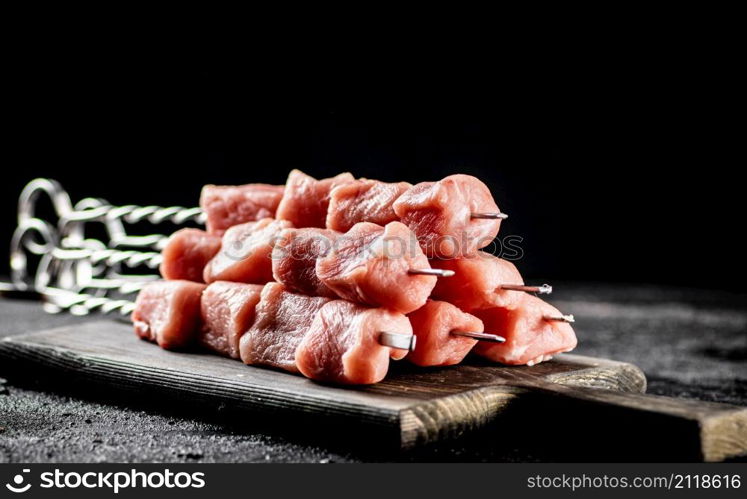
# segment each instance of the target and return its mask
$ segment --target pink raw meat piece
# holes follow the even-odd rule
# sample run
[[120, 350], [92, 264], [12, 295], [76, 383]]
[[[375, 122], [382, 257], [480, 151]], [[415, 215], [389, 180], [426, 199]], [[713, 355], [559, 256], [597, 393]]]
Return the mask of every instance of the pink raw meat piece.
[[224, 356], [239, 359], [239, 340], [252, 324], [255, 316], [255, 308], [259, 300], [263, 286], [259, 285], [217, 281], [207, 286], [202, 295], [201, 306], [202, 327], [199, 339], [201, 345]]
[[155, 342], [164, 349], [178, 349], [190, 346], [197, 337], [200, 326], [200, 303], [201, 295], [206, 285], [184, 280], [173, 280], [171, 281], [157, 281], [147, 284], [138, 294], [135, 307], [131, 317], [135, 332], [140, 338]]
[[346, 232], [358, 222], [371, 222], [382, 226], [393, 221], [397, 221], [398, 217], [392, 207], [394, 202], [412, 185], [406, 182], [389, 183], [366, 179], [359, 179], [347, 184], [336, 187], [332, 190], [326, 220], [326, 228]]
[[383, 227], [371, 223], [363, 222], [357, 224], [345, 234], [339, 237], [333, 251], [326, 256], [317, 260], [316, 273], [320, 280], [342, 298], [358, 303], [379, 307], [385, 307], [401, 313], [409, 313], [423, 306], [436, 283], [436, 277], [432, 276], [409, 274], [410, 269], [431, 269], [430, 265], [410, 230], [404, 225], [398, 222], [392, 222]]
[[392, 207], [400, 218], [416, 235], [425, 252], [429, 257], [446, 259], [473, 255], [479, 249], [491, 244], [499, 231], [501, 220], [472, 218], [472, 213], [498, 213], [499, 209], [486, 185], [478, 179], [468, 175], [459, 174], [449, 176], [438, 182], [425, 182], [417, 184], [400, 196]]
[[515, 309], [493, 308], [472, 312], [484, 322], [486, 332], [504, 336], [506, 343], [480, 343], [474, 348], [475, 353], [490, 360], [510, 365], [533, 365], [549, 359], [555, 354], [569, 351], [576, 347], [577, 341], [573, 328], [567, 322], [546, 320], [545, 317], [556, 317], [562, 315], [557, 309], [540, 299], [530, 294], [524, 294]]
[[230, 227], [223, 236], [221, 249], [205, 267], [204, 276], [205, 282], [209, 283], [219, 280], [257, 284], [263, 284], [273, 280], [271, 255], [273, 247], [282, 230], [292, 227], [291, 223], [287, 221], [276, 220], [267, 218], [256, 222], [250, 222]]
[[163, 261], [160, 266], [160, 273], [166, 280], [188, 280], [202, 283], [204, 269], [208, 262], [217, 254], [221, 246], [221, 238], [217, 236], [198, 229], [186, 228], [177, 231], [170, 236], [162, 252]]
[[309, 328], [320, 308], [330, 300], [322, 297], [311, 297], [290, 292], [279, 283], [268, 283], [262, 291], [260, 300], [256, 308], [254, 323], [240, 339], [240, 357], [243, 362], [250, 365], [264, 365], [296, 373], [295, 349]]
[[346, 384], [371, 384], [379, 382], [386, 376], [390, 358], [399, 359], [406, 355], [406, 350], [396, 349], [381, 345], [380, 338], [382, 332], [409, 336], [413, 334], [410, 323], [406, 316], [383, 308], [368, 308], [343, 300], [334, 300], [323, 306], [296, 350], [295, 357], [298, 368], [305, 376], [318, 381]]
[[408, 316], [413, 327], [413, 331], [417, 338], [415, 350], [408, 354], [407, 359], [419, 366], [443, 366], [454, 365], [460, 363], [478, 341], [468, 337], [452, 335], [452, 331], [469, 332], [483, 332], [483, 323], [476, 317], [466, 313], [450, 303], [434, 300], [429, 300], [425, 305]]
[[329, 204], [331, 191], [337, 186], [352, 182], [355, 178], [349, 173], [343, 173], [331, 178], [318, 180], [298, 170], [294, 170], [289, 174], [286, 184], [284, 194], [277, 209], [276, 218], [291, 221], [295, 227], [311, 227], [324, 228]]
[[206, 227], [209, 232], [220, 236], [230, 227], [243, 223], [274, 217], [279, 203], [283, 195], [284, 186], [264, 184], [248, 184], [233, 186], [205, 185], [202, 190], [200, 198], [200, 205], [206, 216]]
[[455, 271], [454, 276], [438, 281], [432, 293], [433, 298], [449, 302], [468, 312], [475, 310], [495, 307], [514, 308], [525, 292], [501, 289], [501, 285], [523, 285], [524, 281], [515, 266], [511, 262], [480, 251], [474, 256], [456, 259], [444, 260], [434, 259], [430, 261], [431, 266], [435, 268]]
[[299, 229], [287, 229], [282, 232], [273, 250], [272, 257], [272, 268], [274, 279], [292, 291], [312, 296], [323, 296], [333, 298], [337, 297], [336, 293], [322, 283], [316, 274], [316, 263], [319, 257], [326, 256], [332, 249], [339, 235], [336, 231], [314, 228], [303, 228]]

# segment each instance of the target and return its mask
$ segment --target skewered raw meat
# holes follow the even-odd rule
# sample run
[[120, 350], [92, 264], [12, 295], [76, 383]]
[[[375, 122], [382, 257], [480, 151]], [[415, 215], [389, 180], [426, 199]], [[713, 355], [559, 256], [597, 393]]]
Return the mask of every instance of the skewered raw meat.
[[520, 301], [514, 309], [508, 309], [496, 307], [472, 312], [485, 324], [485, 331], [503, 336], [507, 342], [500, 344], [479, 343], [474, 349], [474, 353], [491, 360], [511, 365], [533, 365], [548, 359], [555, 354], [572, 350], [578, 343], [573, 329], [568, 323], [551, 319], [563, 316], [555, 307], [530, 294], [523, 294]]
[[399, 359], [405, 355], [406, 351], [383, 346], [380, 342], [381, 333], [412, 335], [412, 328], [406, 316], [382, 308], [374, 309], [361, 306], [342, 300], [333, 300], [321, 307], [308, 331], [301, 341], [295, 353], [295, 361], [301, 373], [314, 380], [347, 384], [370, 384], [379, 382], [386, 376], [390, 358]]
[[253, 323], [255, 315], [255, 308], [260, 299], [263, 286], [259, 285], [217, 281], [207, 286], [202, 295], [201, 304], [202, 329], [199, 338], [200, 344], [222, 355], [239, 359], [239, 341], [241, 337]]
[[206, 227], [209, 232], [221, 236], [229, 227], [243, 223], [274, 217], [279, 203], [283, 195], [284, 186], [280, 186], [264, 184], [245, 184], [247, 185], [229, 186], [206, 185], [202, 189], [200, 199], [200, 205], [206, 216]]
[[186, 228], [177, 231], [170, 236], [162, 252], [163, 261], [160, 266], [160, 272], [164, 279], [171, 280], [183, 279], [198, 282], [203, 282], [203, 274], [205, 266], [217, 253], [221, 246], [221, 238], [217, 236], [198, 229]]
[[415, 350], [408, 354], [407, 359], [420, 366], [442, 366], [458, 364], [465, 357], [478, 341], [475, 339], [451, 334], [455, 332], [483, 332], [483, 322], [475, 316], [463, 312], [455, 306], [443, 301], [429, 300], [425, 305], [408, 316], [417, 339]]
[[276, 281], [283, 284], [291, 291], [313, 296], [321, 296], [336, 298], [337, 294], [329, 288], [316, 276], [316, 263], [319, 258], [325, 256], [331, 251], [339, 234], [335, 231], [315, 228], [303, 228], [301, 229], [286, 229], [281, 233], [272, 253], [272, 272]]
[[206, 285], [184, 280], [172, 280], [170, 281], [157, 281], [147, 284], [138, 294], [134, 310], [131, 317], [136, 334], [143, 339], [155, 342], [164, 349], [177, 349], [189, 346], [197, 337], [200, 325], [200, 297]]
[[282, 230], [293, 226], [291, 222], [266, 218], [256, 222], [250, 222], [230, 227], [225, 233], [222, 240], [221, 250], [209, 261], [204, 271], [204, 280], [208, 283], [220, 280], [258, 284], [262, 284], [273, 280], [271, 255], [273, 247]]
[[366, 222], [356, 224], [351, 230], [338, 238], [333, 251], [317, 260], [316, 273], [320, 280], [341, 297], [354, 302], [375, 306], [386, 307], [401, 313], [409, 313], [424, 305], [436, 282], [436, 277], [412, 274], [411, 269], [430, 269], [427, 259], [420, 248], [411, 231], [404, 225], [398, 222], [392, 222], [383, 227]]
[[329, 204], [331, 191], [337, 186], [352, 182], [355, 178], [349, 173], [343, 173], [331, 178], [318, 180], [298, 170], [292, 170], [288, 177], [282, 199], [279, 204], [276, 215], [277, 218], [291, 221], [295, 227], [311, 227], [324, 228]]
[[397, 221], [398, 217], [394, 211], [392, 205], [412, 185], [406, 182], [389, 183], [366, 179], [361, 179], [334, 188], [331, 192], [330, 200], [326, 218], [326, 227], [337, 231], [346, 232], [358, 222], [371, 222], [382, 226], [393, 221]]
[[523, 279], [514, 265], [508, 261], [484, 252], [478, 252], [474, 256], [462, 258], [442, 260], [434, 259], [430, 261], [431, 267], [447, 270], [451, 270], [456, 273], [448, 279], [440, 279], [436, 284], [432, 296], [437, 299], [447, 301], [468, 312], [478, 309], [484, 309], [493, 307], [514, 308], [524, 294], [520, 291], [501, 289], [501, 286], [509, 284], [522, 285]]
[[403, 223], [407, 225], [417, 236], [428, 257], [455, 258], [472, 255], [479, 249], [489, 245], [497, 235], [500, 227], [501, 219], [476, 218], [476, 214], [499, 214], [499, 209], [486, 185], [473, 176], [459, 174], [449, 176], [438, 182], [425, 182], [417, 184], [400, 196], [394, 204], [393, 209]]
[[385, 377], [390, 360], [405, 357], [419, 366], [445, 366], [459, 363], [470, 351], [500, 363], [533, 365], [576, 346], [571, 316], [563, 316], [554, 307], [525, 292], [549, 293], [550, 286], [526, 286], [514, 264], [478, 250], [493, 242], [503, 217], [485, 184], [468, 175], [452, 175], [440, 181], [416, 184], [380, 182], [366, 179], [355, 180], [349, 172], [319, 181], [297, 170], [290, 172], [286, 187], [257, 184], [238, 186], [204, 186], [200, 203], [206, 216], [208, 232], [188, 228], [174, 233], [163, 250], [162, 274], [167, 280], [148, 284], [138, 296], [132, 318], [137, 335], [169, 349], [182, 348], [198, 343], [215, 352], [254, 365], [264, 365], [306, 375], [315, 380], [345, 384], [371, 384]]
[[245, 364], [270, 366], [292, 372], [298, 372], [295, 360], [295, 350], [301, 340], [307, 332], [318, 311], [329, 299], [321, 297], [312, 297], [289, 292], [285, 287], [277, 283], [269, 283], [264, 286], [259, 302], [256, 307], [254, 323], [240, 339], [240, 357]]

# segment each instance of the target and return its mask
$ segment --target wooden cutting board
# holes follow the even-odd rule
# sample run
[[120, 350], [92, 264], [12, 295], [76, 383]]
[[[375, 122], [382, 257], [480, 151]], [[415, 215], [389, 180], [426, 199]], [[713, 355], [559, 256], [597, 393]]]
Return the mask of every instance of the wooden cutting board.
[[[561, 413], [597, 426], [601, 420], [614, 431], [614, 425], [636, 425], [654, 435], [676, 432], [669, 441], [686, 442], [702, 460], [720, 460], [747, 452], [747, 409], [728, 405], [644, 395], [647, 380], [641, 370], [632, 364], [567, 354], [533, 367], [502, 367], [470, 359], [462, 365], [446, 368], [420, 369], [403, 362], [394, 363], [386, 380], [370, 387], [342, 387], [325, 385], [283, 372], [243, 365], [237, 361], [199, 352], [184, 353], [168, 352], [136, 338], [129, 325], [110, 321], [94, 321], [83, 325], [63, 327], [4, 339], [0, 344], [0, 358], [25, 373], [48, 372], [76, 383], [94, 383], [112, 388], [186, 399], [234, 409], [321, 417], [327, 420], [385, 430], [394, 435], [403, 449], [454, 437], [481, 426], [499, 423], [509, 412], [542, 410], [548, 425]], [[521, 419], [513, 416], [512, 423], [521, 432]]]

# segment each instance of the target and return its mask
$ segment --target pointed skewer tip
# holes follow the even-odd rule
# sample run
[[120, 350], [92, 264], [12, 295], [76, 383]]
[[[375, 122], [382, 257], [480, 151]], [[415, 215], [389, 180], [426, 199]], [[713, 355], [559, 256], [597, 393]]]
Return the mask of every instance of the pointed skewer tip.
[[571, 314], [566, 314], [568, 315], [552, 316], [544, 316], [544, 319], [548, 321], [556, 321], [570, 323], [574, 323], [575, 319], [573, 315]]
[[552, 293], [552, 286], [545, 284], [538, 286], [533, 286], [510, 284], [505, 284], [500, 286], [501, 289], [507, 290], [522, 291], [530, 293], [547, 294]]
[[484, 213], [474, 212], [470, 214], [472, 219], [493, 219], [504, 220], [508, 218], [508, 215], [504, 213], [498, 212]]
[[408, 273], [415, 275], [427, 275], [439, 277], [450, 277], [455, 275], [455, 272], [453, 270], [439, 269], [409, 269]]
[[480, 332], [451, 331], [450, 334], [458, 336], [468, 337], [482, 341], [492, 342], [497, 343], [503, 343], [507, 340], [504, 337], [490, 333]]

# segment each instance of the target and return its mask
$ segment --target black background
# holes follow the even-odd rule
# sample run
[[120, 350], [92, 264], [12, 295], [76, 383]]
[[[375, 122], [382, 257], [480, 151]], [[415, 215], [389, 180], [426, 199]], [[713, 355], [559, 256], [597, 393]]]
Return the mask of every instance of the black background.
[[745, 166], [733, 95], [737, 68], [692, 44], [631, 46], [628, 42], [601, 47], [589, 39], [575, 47], [545, 45], [540, 51], [510, 46], [494, 52], [435, 45], [400, 51], [394, 45], [365, 51], [347, 50], [341, 40], [331, 41], [326, 50], [306, 48], [302, 42], [281, 55], [256, 46], [237, 58], [220, 57], [220, 51], [155, 49], [146, 57], [125, 47], [100, 49], [89, 41], [74, 48], [48, 43], [34, 49], [34, 56], [12, 54], [6, 83], [13, 89], [4, 96], [7, 105], [0, 220], [0, 240], [9, 241], [14, 223], [15, 199], [26, 181], [41, 176], [59, 179], [75, 200], [93, 195], [118, 203], [195, 205], [203, 183], [283, 182], [292, 167], [320, 177], [342, 172], [385, 180], [430, 181], [458, 171], [479, 176], [491, 187], [501, 209], [510, 215], [500, 235], [522, 235], [525, 257], [517, 264], [529, 279], [581, 280], [659, 283], [737, 290], [746, 274], [741, 239], [744, 228], [741, 171]]

